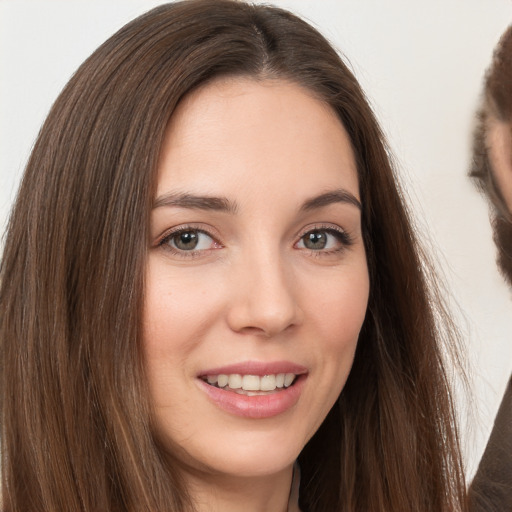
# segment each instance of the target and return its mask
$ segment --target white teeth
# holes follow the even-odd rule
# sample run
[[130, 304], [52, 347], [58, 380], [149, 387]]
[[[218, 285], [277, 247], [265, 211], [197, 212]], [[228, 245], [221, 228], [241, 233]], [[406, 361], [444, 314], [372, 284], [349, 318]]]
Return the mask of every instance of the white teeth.
[[276, 387], [276, 376], [274, 375], [266, 375], [260, 378], [260, 389], [263, 391], [273, 391]]
[[244, 375], [242, 381], [242, 389], [246, 390], [247, 391], [259, 391], [260, 389], [260, 378], [259, 376], [251, 375]]
[[232, 389], [238, 389], [243, 387], [242, 384], [242, 376], [238, 374], [231, 374], [233, 375], [229, 375], [228, 384], [228, 386]]
[[295, 381], [296, 375], [293, 373], [280, 373], [261, 376], [251, 375], [229, 374], [209, 375], [204, 378], [210, 384], [222, 388], [228, 387], [229, 389], [242, 391], [246, 391], [250, 397], [254, 394], [250, 392], [266, 392], [289, 387]]
[[291, 373], [287, 373], [285, 376], [284, 382], [284, 386], [287, 387], [289, 387], [293, 382], [295, 378], [295, 374]]

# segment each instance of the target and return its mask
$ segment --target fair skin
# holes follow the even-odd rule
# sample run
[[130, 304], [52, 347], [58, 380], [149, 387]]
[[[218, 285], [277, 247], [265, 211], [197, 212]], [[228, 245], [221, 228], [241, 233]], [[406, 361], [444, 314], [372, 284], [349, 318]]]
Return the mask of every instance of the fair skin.
[[308, 440], [315, 433], [342, 390], [351, 367], [368, 300], [369, 280], [361, 227], [360, 199], [355, 160], [346, 131], [332, 110], [299, 86], [280, 80], [257, 81], [246, 78], [220, 79], [194, 92], [181, 102], [168, 125], [160, 159], [157, 190], [151, 220], [151, 244], [147, 267], [144, 318], [144, 349], [157, 434], [173, 457], [191, 491], [198, 512], [239, 511], [242, 502], [246, 512], [286, 512], [294, 461]]
[[488, 153], [492, 171], [496, 185], [502, 196], [508, 211], [512, 213], [512, 126], [508, 123], [499, 120], [491, 115], [487, 120], [486, 131], [486, 144], [488, 148]]

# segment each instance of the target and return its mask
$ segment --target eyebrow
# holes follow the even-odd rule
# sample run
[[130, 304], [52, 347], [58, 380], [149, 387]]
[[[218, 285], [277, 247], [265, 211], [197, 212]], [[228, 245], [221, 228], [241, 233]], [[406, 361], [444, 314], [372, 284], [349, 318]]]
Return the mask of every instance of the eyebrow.
[[350, 204], [356, 207], [360, 210], [362, 210], [361, 202], [351, 193], [344, 189], [336, 189], [338, 190], [329, 191], [305, 201], [301, 208], [301, 211], [309, 211], [337, 203], [343, 203]]
[[[238, 204], [224, 197], [196, 195], [188, 193], [169, 193], [161, 196], [156, 199], [153, 205], [153, 209], [164, 207], [175, 207], [191, 209], [209, 210], [229, 213], [234, 214], [238, 212]], [[344, 189], [337, 189], [335, 190], [326, 192], [305, 201], [300, 208], [300, 211], [309, 211], [337, 203], [351, 204], [362, 211], [362, 206], [359, 200], [351, 193]]]
[[236, 213], [238, 209], [237, 204], [224, 197], [202, 196], [186, 193], [169, 193], [161, 196], [156, 199], [153, 205], [153, 209], [166, 206], [194, 209], [219, 211], [229, 213]]

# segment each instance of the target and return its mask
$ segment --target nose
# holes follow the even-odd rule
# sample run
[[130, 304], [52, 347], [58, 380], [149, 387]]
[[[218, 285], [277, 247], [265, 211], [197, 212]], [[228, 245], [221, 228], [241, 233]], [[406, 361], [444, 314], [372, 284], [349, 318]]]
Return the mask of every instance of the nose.
[[282, 263], [278, 255], [263, 252], [259, 254], [252, 254], [244, 259], [244, 263], [238, 266], [231, 276], [232, 280], [230, 284], [234, 291], [228, 313], [227, 320], [231, 329], [236, 332], [272, 337], [302, 323], [303, 314], [298, 302], [297, 292], [291, 269]]

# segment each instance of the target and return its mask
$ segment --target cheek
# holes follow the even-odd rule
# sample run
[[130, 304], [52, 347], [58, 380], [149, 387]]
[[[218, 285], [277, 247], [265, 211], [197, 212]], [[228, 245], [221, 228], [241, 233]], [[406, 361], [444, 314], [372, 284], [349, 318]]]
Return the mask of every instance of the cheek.
[[172, 353], [176, 359], [184, 359], [194, 347], [202, 332], [206, 330], [211, 318], [215, 316], [219, 305], [214, 293], [215, 283], [201, 280], [199, 275], [189, 275], [191, 271], [185, 272], [171, 272], [166, 264], [159, 259], [150, 257], [146, 275], [146, 286], [143, 329], [145, 349], [149, 358], [159, 355], [168, 357]]
[[329, 377], [324, 384], [341, 391], [352, 365], [360, 331], [366, 315], [369, 292], [369, 280], [366, 266], [356, 267], [352, 273], [345, 274], [344, 279], [334, 279], [327, 283], [323, 292], [312, 299], [310, 307], [311, 314], [314, 319], [314, 328], [317, 334], [316, 338], [320, 348], [319, 353], [323, 363], [324, 370]]
[[314, 384], [310, 401], [315, 412], [311, 417], [309, 436], [313, 435], [319, 427], [342, 391], [351, 370], [361, 328], [366, 314], [369, 291], [369, 281], [366, 266], [354, 267], [353, 272], [336, 274], [312, 295], [308, 306], [311, 323], [307, 339], [314, 341], [307, 346], [308, 358], [315, 362], [311, 375], [311, 380]]
[[500, 193], [504, 200], [509, 211], [512, 211], [512, 134], [510, 125], [491, 118], [487, 122], [486, 139], [492, 174]]
[[334, 276], [323, 285], [311, 298], [308, 308], [315, 321], [316, 328], [323, 333], [322, 337], [334, 351], [337, 347], [342, 351], [345, 345], [355, 344], [356, 342], [366, 314], [369, 292], [369, 280], [366, 266], [359, 266], [341, 276]]
[[178, 272], [170, 272], [167, 265], [158, 258], [150, 258], [146, 273], [145, 301], [143, 315], [143, 347], [149, 387], [154, 407], [176, 409], [175, 396], [168, 390], [177, 390], [190, 380], [190, 366], [186, 364], [196, 351], [203, 333], [207, 330], [208, 319], [215, 315], [209, 314], [215, 307], [207, 300], [209, 295], [206, 289], [192, 280], [183, 279]]

